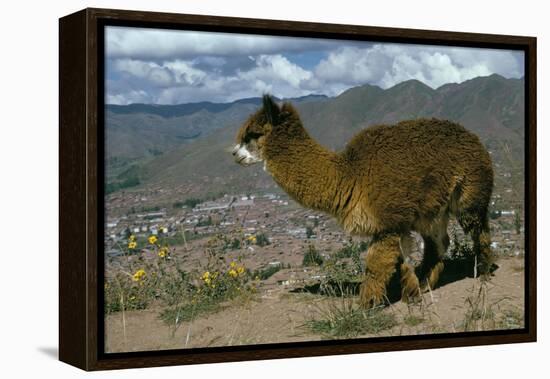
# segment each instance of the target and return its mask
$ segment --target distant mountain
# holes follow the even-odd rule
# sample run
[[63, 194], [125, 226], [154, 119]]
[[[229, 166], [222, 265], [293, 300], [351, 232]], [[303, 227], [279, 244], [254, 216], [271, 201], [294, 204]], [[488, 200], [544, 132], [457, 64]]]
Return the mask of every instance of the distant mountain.
[[[222, 112], [238, 104], [248, 104], [257, 105], [261, 104], [261, 97], [255, 97], [251, 98], [241, 99], [228, 103], [214, 103], [205, 101], [201, 102], [172, 105], [164, 105], [136, 103], [127, 105], [106, 104], [106, 112], [119, 115], [136, 114], [147, 114], [156, 115], [167, 118], [187, 116], [200, 111], [206, 111], [210, 113], [217, 113]], [[329, 98], [325, 95], [312, 94], [300, 97], [279, 99], [275, 98], [280, 101], [305, 102], [323, 100]]]
[[[200, 137], [205, 137], [217, 129], [240, 123], [261, 104], [261, 97], [236, 100], [230, 103], [222, 103], [202, 102], [174, 105], [137, 104], [123, 105], [106, 104], [106, 161], [120, 165], [137, 160], [151, 158], [182, 144], [187, 143]], [[303, 97], [283, 99], [295, 103], [305, 103], [315, 101], [322, 101], [328, 98], [324, 95], [308, 95]]]
[[334, 99], [321, 105], [309, 104], [299, 107], [304, 123], [311, 125], [310, 133], [322, 142], [331, 146], [335, 149], [340, 149], [359, 130], [370, 125], [382, 123], [390, 124], [406, 119], [425, 117], [434, 117], [452, 120], [460, 123], [477, 134], [485, 140], [493, 138], [516, 138], [518, 132], [522, 133], [524, 125], [524, 86], [523, 79], [507, 79], [496, 74], [486, 77], [480, 77], [458, 84], [448, 84], [435, 90], [417, 80], [405, 81], [385, 90], [368, 85], [350, 89]]
[[[114, 113], [109, 105], [107, 111], [107, 154], [113, 164], [109, 167], [119, 176], [114, 180], [126, 180], [129, 172], [143, 184], [176, 185], [187, 183], [202, 183], [197, 188], [213, 187], [238, 189], [275, 186], [272, 179], [258, 167], [245, 169], [235, 164], [227, 149], [234, 143], [235, 134], [242, 123], [262, 103], [260, 98], [238, 100], [228, 104], [201, 103], [172, 106], [135, 105], [121, 111], [121, 107], [116, 108], [119, 113]], [[376, 86], [366, 85], [352, 88], [333, 98], [322, 96], [310, 96], [288, 100], [295, 104], [306, 128], [320, 143], [334, 150], [342, 149], [347, 141], [360, 130], [374, 124], [391, 123], [406, 119], [425, 117], [434, 117], [448, 119], [458, 122], [478, 134], [490, 149], [498, 150], [502, 144], [507, 144], [515, 160], [523, 160], [524, 100], [524, 79], [507, 79], [497, 74], [485, 77], [480, 77], [458, 84], [447, 84], [434, 90], [417, 80], [408, 80], [386, 90]], [[164, 107], [181, 112], [176, 116], [162, 116], [158, 110]], [[156, 113], [145, 111], [155, 109]]]
[[[185, 144], [200, 137], [204, 137], [218, 129], [242, 122], [245, 116], [257, 108], [257, 104], [242, 102], [228, 106], [221, 110], [220, 104], [211, 104], [215, 110], [205, 108], [189, 110], [195, 106], [186, 109], [184, 105], [180, 106], [161, 106], [158, 110], [156, 106], [137, 104], [113, 108], [119, 113], [112, 112], [113, 106], [107, 106], [106, 119], [106, 154], [107, 162], [116, 161], [130, 161], [153, 157], [180, 145]], [[165, 117], [161, 114], [171, 114]]]
[[138, 103], [126, 105], [120, 105], [106, 104], [106, 111], [115, 114], [148, 114], [157, 115], [166, 118], [180, 117], [189, 115], [201, 111], [206, 111], [212, 113], [222, 112], [236, 104], [249, 104], [258, 105], [260, 98], [249, 98], [230, 103], [222, 103], [202, 102], [172, 105], [167, 105], [145, 104]]

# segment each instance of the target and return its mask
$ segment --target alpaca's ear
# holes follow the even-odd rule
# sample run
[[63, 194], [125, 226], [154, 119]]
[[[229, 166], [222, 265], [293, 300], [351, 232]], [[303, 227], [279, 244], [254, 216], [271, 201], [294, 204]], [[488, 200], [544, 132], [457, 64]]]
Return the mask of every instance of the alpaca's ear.
[[280, 109], [278, 105], [276, 103], [271, 96], [267, 94], [263, 96], [263, 109], [268, 122], [272, 125], [276, 125], [278, 121], [280, 113]]

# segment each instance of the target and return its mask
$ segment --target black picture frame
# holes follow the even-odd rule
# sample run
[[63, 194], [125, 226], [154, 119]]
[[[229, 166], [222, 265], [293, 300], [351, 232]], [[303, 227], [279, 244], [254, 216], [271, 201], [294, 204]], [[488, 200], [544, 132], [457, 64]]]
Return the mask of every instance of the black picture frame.
[[[313, 356], [512, 343], [536, 341], [536, 81], [536, 38], [530, 37], [328, 24], [119, 10], [103, 9], [85, 9], [59, 19], [59, 113], [60, 117], [59, 178], [60, 227], [59, 278], [59, 360], [86, 370], [96, 370]], [[526, 258], [525, 273], [525, 328], [519, 330], [373, 338], [365, 339], [240, 346], [105, 354], [103, 350], [103, 208], [104, 62], [104, 28], [109, 25], [274, 35], [286, 36], [410, 43], [523, 50], [525, 54], [525, 197]]]

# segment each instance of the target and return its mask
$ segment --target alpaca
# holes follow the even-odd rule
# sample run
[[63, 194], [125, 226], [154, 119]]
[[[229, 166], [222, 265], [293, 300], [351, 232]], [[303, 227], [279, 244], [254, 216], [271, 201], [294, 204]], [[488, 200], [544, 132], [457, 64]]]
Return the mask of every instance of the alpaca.
[[[488, 219], [488, 208], [493, 186], [493, 170], [490, 156], [478, 137], [456, 123], [435, 119], [419, 119], [400, 122], [394, 125], [378, 125], [367, 128], [355, 135], [342, 152], [330, 151], [313, 140], [305, 129], [295, 108], [288, 102], [279, 107], [269, 95], [264, 95], [262, 107], [241, 126], [233, 152], [236, 162], [244, 166], [263, 162], [264, 168], [291, 197], [305, 207], [326, 212], [334, 217], [348, 234], [373, 237], [366, 254], [366, 271], [360, 289], [360, 303], [367, 308], [384, 302], [388, 282], [397, 269], [400, 276], [402, 299], [407, 301], [416, 297], [427, 287], [434, 288], [443, 269], [443, 257], [449, 245], [447, 226], [450, 215], [456, 217], [464, 232], [471, 236], [478, 264], [477, 270], [484, 277], [488, 276], [493, 259], [490, 248], [490, 235]], [[424, 240], [423, 259], [417, 271], [405, 260], [411, 251], [412, 231], [418, 232]]]

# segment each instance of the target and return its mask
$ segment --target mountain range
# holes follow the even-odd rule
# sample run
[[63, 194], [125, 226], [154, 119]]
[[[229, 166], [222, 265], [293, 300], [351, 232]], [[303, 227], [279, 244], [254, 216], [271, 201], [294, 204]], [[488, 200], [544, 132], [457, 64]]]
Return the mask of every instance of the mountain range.
[[[111, 191], [135, 185], [169, 185], [196, 184], [194, 192], [220, 192], [274, 187], [274, 182], [260, 167], [244, 168], [234, 163], [228, 148], [233, 145], [236, 132], [244, 120], [261, 105], [261, 97], [238, 100], [230, 103], [215, 103], [205, 102], [175, 105], [159, 105], [139, 104], [106, 106], [106, 175]], [[458, 84], [447, 84], [434, 89], [417, 80], [407, 80], [387, 89], [369, 85], [351, 88], [335, 97], [314, 95], [284, 100], [294, 103], [308, 132], [322, 144], [333, 150], [341, 150], [352, 136], [362, 129], [375, 124], [390, 124], [401, 120], [424, 117], [436, 117], [458, 122], [479, 135], [488, 148], [494, 152], [493, 159], [501, 160], [500, 152], [503, 145], [516, 161], [523, 161], [524, 119], [524, 79], [509, 79], [495, 75], [475, 78]]]

